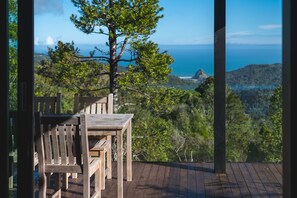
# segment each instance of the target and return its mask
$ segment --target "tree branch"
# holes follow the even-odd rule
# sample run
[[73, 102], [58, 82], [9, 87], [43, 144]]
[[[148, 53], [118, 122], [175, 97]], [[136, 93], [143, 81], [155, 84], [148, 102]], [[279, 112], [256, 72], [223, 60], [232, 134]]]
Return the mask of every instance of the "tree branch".
[[87, 62], [91, 60], [89, 59], [93, 60], [91, 59], [96, 59], [99, 60], [97, 59], [105, 61], [109, 63], [110, 61], [111, 60], [107, 57], [103, 56], [95, 56], [85, 57], [81, 57], [75, 56], [80, 59], [82, 59], [79, 61], [83, 62]]
[[107, 33], [102, 32], [98, 31], [100, 32], [94, 31], [92, 33], [105, 35], [108, 36], [110, 35]]
[[122, 62], [132, 62], [138, 60], [135, 58], [133, 59], [120, 59], [117, 61]]
[[125, 38], [123, 43], [121, 47], [121, 50], [118, 56], [117, 57], [117, 61], [119, 61], [123, 55], [125, 50], [125, 48], [127, 44], [130, 37], [129, 36], [128, 34]]

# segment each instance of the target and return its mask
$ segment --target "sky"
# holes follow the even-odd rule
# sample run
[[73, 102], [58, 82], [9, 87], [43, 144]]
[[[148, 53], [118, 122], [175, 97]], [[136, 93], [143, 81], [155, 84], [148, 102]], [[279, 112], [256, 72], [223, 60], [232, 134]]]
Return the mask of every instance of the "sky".
[[[162, 45], [175, 45], [212, 44], [213, 40], [214, 0], [160, 0], [160, 4], [164, 9], [164, 18], [160, 19], [155, 34], [150, 39]], [[282, 0], [227, 0], [226, 33], [226, 38], [227, 44], [253, 44], [257, 45], [276, 44], [281, 44], [282, 21], [281, 14], [281, 6]], [[86, 34], [77, 29], [70, 20], [71, 13], [78, 14], [77, 8], [73, 6], [71, 0], [35, 0], [35, 45], [38, 46], [44, 45], [53, 46], [60, 40], [64, 42], [69, 42], [74, 41], [75, 44], [89, 44], [93, 45], [100, 44], [104, 44], [107, 40], [107, 36], [99, 36], [96, 34]]]

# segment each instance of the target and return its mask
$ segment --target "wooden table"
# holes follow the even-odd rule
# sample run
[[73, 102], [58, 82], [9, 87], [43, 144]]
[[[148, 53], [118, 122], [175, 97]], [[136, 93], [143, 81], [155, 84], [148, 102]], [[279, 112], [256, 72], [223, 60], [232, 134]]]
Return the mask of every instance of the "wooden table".
[[87, 121], [88, 135], [111, 135], [117, 137], [117, 194], [118, 198], [123, 198], [123, 135], [126, 130], [127, 132], [127, 181], [132, 181], [132, 142], [131, 138], [132, 132], [132, 122], [133, 114], [88, 114]]

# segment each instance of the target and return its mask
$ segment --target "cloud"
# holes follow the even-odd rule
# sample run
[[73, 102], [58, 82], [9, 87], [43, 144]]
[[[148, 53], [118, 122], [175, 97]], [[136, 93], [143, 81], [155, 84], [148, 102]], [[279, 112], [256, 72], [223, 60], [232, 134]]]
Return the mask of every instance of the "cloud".
[[63, 0], [35, 0], [34, 3], [35, 14], [38, 15], [46, 13], [50, 13], [52, 14], [59, 15], [63, 14], [64, 10], [63, 9]]
[[35, 37], [34, 42], [35, 45], [39, 45], [40, 44], [40, 40], [39, 37]]
[[266, 30], [278, 29], [282, 28], [282, 25], [280, 24], [269, 24], [267, 25], [262, 25], [258, 26], [259, 29]]
[[54, 45], [54, 39], [50, 36], [49, 35], [46, 39], [46, 45]]
[[227, 33], [227, 34], [226, 38], [229, 39], [236, 38], [244, 36], [250, 36], [254, 34], [251, 33], [246, 31], [243, 31], [239, 32]]
[[281, 44], [281, 38], [282, 38], [280, 34], [264, 34], [254, 33], [243, 31], [241, 32], [227, 33], [226, 39], [228, 44]]

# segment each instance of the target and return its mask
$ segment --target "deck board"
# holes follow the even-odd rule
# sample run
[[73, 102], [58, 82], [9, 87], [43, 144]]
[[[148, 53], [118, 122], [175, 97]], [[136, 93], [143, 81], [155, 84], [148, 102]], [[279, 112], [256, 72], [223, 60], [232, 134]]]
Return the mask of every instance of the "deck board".
[[[126, 176], [124, 176], [124, 197], [131, 198], [143, 198], [150, 197], [155, 198], [178, 197], [187, 197], [191, 198], [198, 197], [274, 197], [282, 197], [282, 176], [280, 164], [258, 163], [228, 163], [226, 167], [226, 175], [222, 174], [215, 174], [212, 163], [171, 163], [133, 162], [133, 182], [126, 182]], [[62, 197], [82, 198], [82, 176], [80, 173], [77, 179], [69, 178], [69, 191], [62, 190]], [[116, 163], [113, 163], [113, 170], [112, 179], [106, 181], [106, 189], [102, 191], [102, 198], [111, 198], [116, 197], [116, 184]], [[94, 193], [94, 182], [92, 177], [91, 193]], [[53, 193], [52, 189], [48, 189], [48, 194]], [[124, 168], [126, 167], [124, 162]]]

